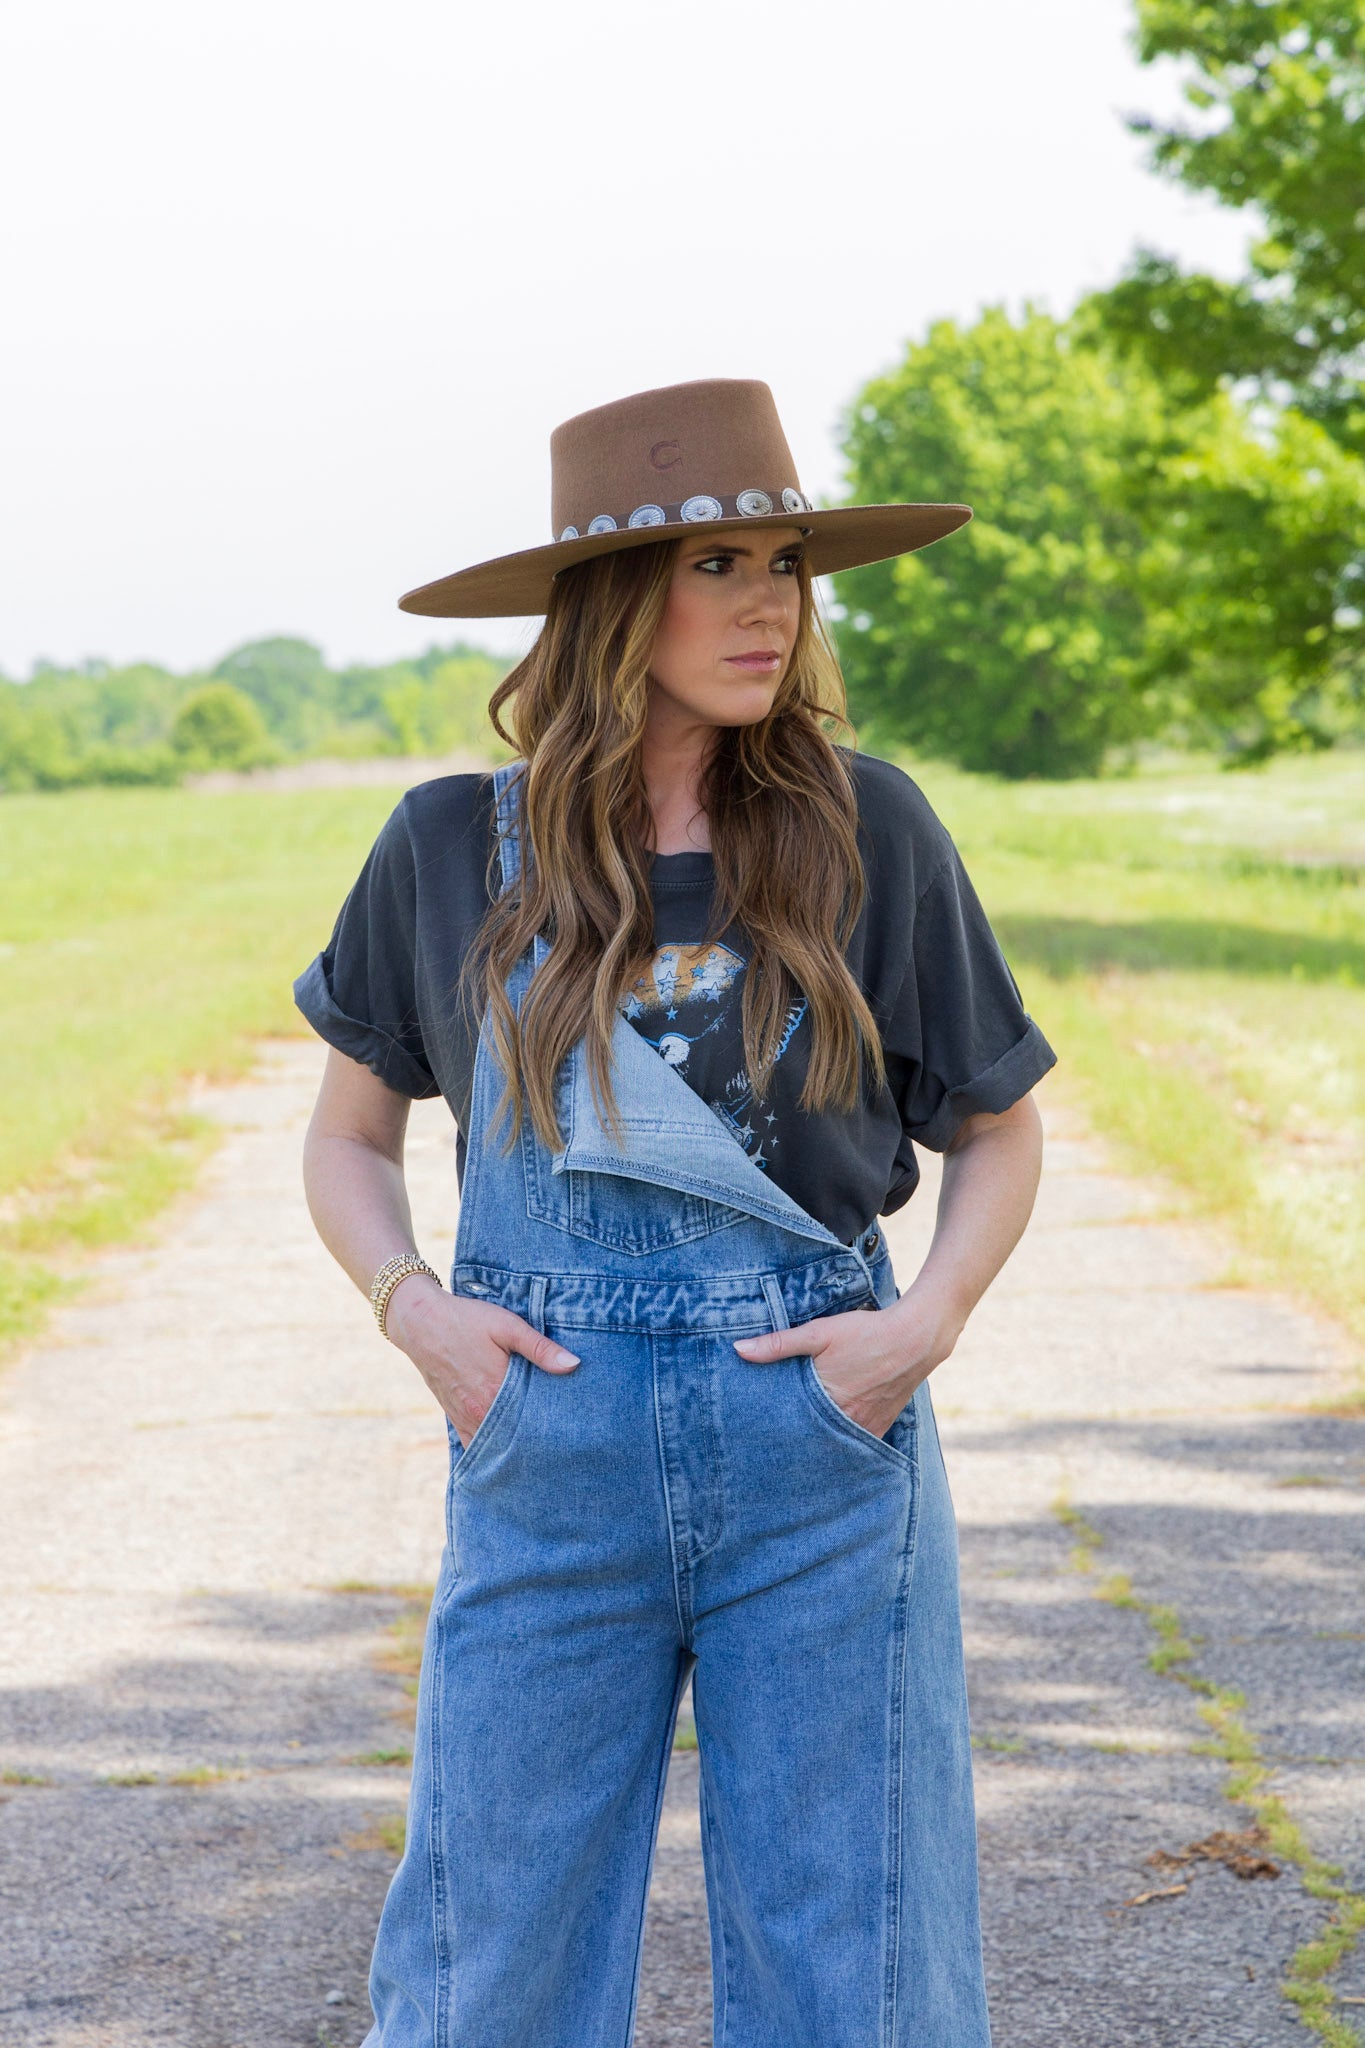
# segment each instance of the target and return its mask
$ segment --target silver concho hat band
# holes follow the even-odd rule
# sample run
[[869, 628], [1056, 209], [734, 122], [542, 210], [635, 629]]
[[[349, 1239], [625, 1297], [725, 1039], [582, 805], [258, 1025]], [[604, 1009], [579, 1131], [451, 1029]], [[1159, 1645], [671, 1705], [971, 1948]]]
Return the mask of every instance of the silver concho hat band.
[[[671, 504], [646, 503], [635, 507], [622, 522], [610, 513], [598, 513], [590, 519], [582, 532], [591, 535], [621, 530], [723, 519], [770, 516], [780, 510], [793, 514], [814, 509], [807, 497], [795, 487], [784, 487], [771, 492], [753, 487], [732, 495], [698, 493]], [[560, 543], [581, 538], [580, 529], [569, 523], [555, 537]]]

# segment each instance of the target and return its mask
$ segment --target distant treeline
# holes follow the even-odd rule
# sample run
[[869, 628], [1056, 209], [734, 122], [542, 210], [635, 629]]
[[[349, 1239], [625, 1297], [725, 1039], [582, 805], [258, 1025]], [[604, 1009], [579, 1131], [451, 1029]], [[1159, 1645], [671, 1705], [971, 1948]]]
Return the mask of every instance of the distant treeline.
[[189, 774], [220, 768], [244, 769], [322, 755], [358, 758], [385, 755], [439, 754], [459, 748], [483, 750], [493, 738], [485, 716], [488, 697], [512, 663], [461, 643], [388, 665], [329, 668], [320, 649], [303, 639], [275, 638], [241, 645], [206, 673], [178, 674], [148, 663], [119, 668], [92, 659], [73, 671], [40, 666], [24, 683], [0, 678], [0, 790], [60, 789], [95, 783], [174, 784]]

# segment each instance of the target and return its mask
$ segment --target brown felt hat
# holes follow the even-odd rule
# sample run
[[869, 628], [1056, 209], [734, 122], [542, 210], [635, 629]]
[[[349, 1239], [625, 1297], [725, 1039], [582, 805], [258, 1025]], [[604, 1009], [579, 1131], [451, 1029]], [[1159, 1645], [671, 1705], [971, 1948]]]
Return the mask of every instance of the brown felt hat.
[[406, 612], [435, 617], [512, 616], [545, 613], [556, 572], [593, 556], [713, 527], [751, 524], [757, 528], [798, 524], [806, 536], [811, 572], [818, 576], [911, 552], [953, 532], [972, 517], [969, 506], [949, 503], [896, 503], [816, 509], [802, 492], [770, 388], [760, 380], [705, 379], [639, 392], [579, 414], [557, 426], [551, 434], [551, 542], [472, 565], [410, 591], [398, 601]]

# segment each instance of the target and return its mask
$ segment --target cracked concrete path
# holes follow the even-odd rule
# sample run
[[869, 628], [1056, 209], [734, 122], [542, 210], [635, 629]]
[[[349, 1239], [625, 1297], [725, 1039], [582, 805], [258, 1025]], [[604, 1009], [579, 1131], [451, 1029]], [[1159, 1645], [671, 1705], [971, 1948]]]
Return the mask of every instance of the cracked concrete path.
[[[251, 1078], [193, 1098], [228, 1129], [201, 1179], [141, 1247], [98, 1256], [94, 1282], [0, 1380], [0, 2048], [354, 2048], [367, 2028], [367, 1953], [392, 1860], [384, 1835], [403, 1806], [408, 1711], [400, 1626], [440, 1555], [445, 1429], [419, 1382], [315, 1237], [302, 1198], [298, 1152], [323, 1060], [314, 1040], [269, 1042]], [[1179, 1668], [1245, 1694], [1242, 1718], [1312, 1848], [1365, 1890], [1365, 1744], [1360, 1563], [1365, 1533], [1365, 1421], [1312, 1409], [1342, 1384], [1346, 1347], [1330, 1325], [1276, 1297], [1218, 1287], [1226, 1250], [1214, 1235], [1161, 1219], [1156, 1190], [1116, 1173], [1050, 1083], [1039, 1090], [1049, 1138], [1044, 1184], [1029, 1232], [933, 1385], [961, 1532], [989, 1977], [996, 2048], [1266, 2048], [1307, 2038], [1278, 1987], [1290, 1957], [1327, 1917], [1293, 1870], [1252, 1882], [1213, 1862], [1162, 1874], [1145, 1859], [1248, 1821], [1228, 1800], [1198, 1693], [1147, 1663], [1154, 1636], [1142, 1608], [1094, 1596], [1127, 1574], [1134, 1599], [1171, 1605], [1194, 1658]], [[696, 1753], [675, 1751], [650, 1907], [637, 2048], [704, 2048], [710, 2037], [706, 1918], [696, 1828]], [[453, 1124], [440, 1101], [413, 1105], [407, 1167], [419, 1244], [445, 1271], [456, 1223]], [[925, 1156], [925, 1185], [889, 1229], [901, 1284], [913, 1274], [932, 1225], [936, 1161]], [[1365, 1998], [1365, 1955], [1340, 1970], [1338, 1992]], [[1123, 1901], [1179, 1881], [1188, 1888], [1134, 1907]]]
[[[1277, 1879], [1245, 1880], [1214, 1861], [1162, 1873], [1146, 1860], [1254, 1820], [1225, 1796], [1229, 1765], [1205, 1749], [1214, 1732], [1180, 1672], [1245, 1694], [1239, 1717], [1311, 1848], [1365, 1891], [1365, 1609], [1365, 1416], [1314, 1412], [1349, 1384], [1349, 1348], [1334, 1326], [1271, 1294], [1220, 1287], [1229, 1249], [1215, 1233], [1162, 1220], [1157, 1190], [1111, 1170], [1104, 1150], [1045, 1087], [1039, 1092], [1049, 1133], [1044, 1181], [1029, 1231], [935, 1381], [936, 1405], [960, 1524], [992, 2018], [1000, 2047], [1271, 2048], [1307, 2037], [1278, 1986], [1295, 1948], [1321, 1931], [1327, 1912], [1286, 1865]], [[1157, 1640], [1143, 1611], [1095, 1596], [1129, 1581], [1133, 1598], [1170, 1607], [1192, 1655], [1162, 1675], [1147, 1660]], [[924, 1209], [895, 1248], [911, 1273], [931, 1217]], [[1338, 1992], [1365, 1995], [1365, 1956], [1358, 1952], [1339, 1971]], [[1177, 1883], [1189, 1888], [1136, 1907], [1123, 1902]]]

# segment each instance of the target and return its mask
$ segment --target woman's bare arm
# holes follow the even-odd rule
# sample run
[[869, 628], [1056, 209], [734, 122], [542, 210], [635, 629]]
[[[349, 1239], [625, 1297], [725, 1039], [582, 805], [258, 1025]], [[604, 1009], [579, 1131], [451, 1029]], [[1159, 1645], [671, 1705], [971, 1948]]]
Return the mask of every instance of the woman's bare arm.
[[[394, 1254], [416, 1249], [404, 1169], [404, 1144], [411, 1099], [389, 1088], [364, 1065], [329, 1046], [324, 1076], [303, 1145], [304, 1188], [310, 1215], [326, 1248], [367, 1298], [375, 1272]], [[386, 1314], [386, 1332], [416, 1365], [466, 1446], [490, 1406], [514, 1352], [549, 1372], [571, 1370], [579, 1361], [512, 1311], [447, 1292], [425, 1274], [407, 1275], [391, 1295]]]
[[945, 1151], [934, 1235], [923, 1265], [902, 1301], [915, 1294], [918, 1311], [936, 1303], [939, 1320], [953, 1345], [972, 1311], [1017, 1245], [1032, 1212], [1041, 1172], [1043, 1133], [1040, 1115], [1031, 1091], [1001, 1114], [969, 1116]]
[[[366, 1067], [329, 1046], [323, 1078], [303, 1145], [304, 1187], [310, 1214], [323, 1244], [366, 1296], [378, 1267], [396, 1253], [416, 1249], [404, 1171], [404, 1148], [411, 1098], [389, 1088]], [[392, 1297], [391, 1313], [403, 1291], [434, 1287], [420, 1274], [405, 1281]]]

